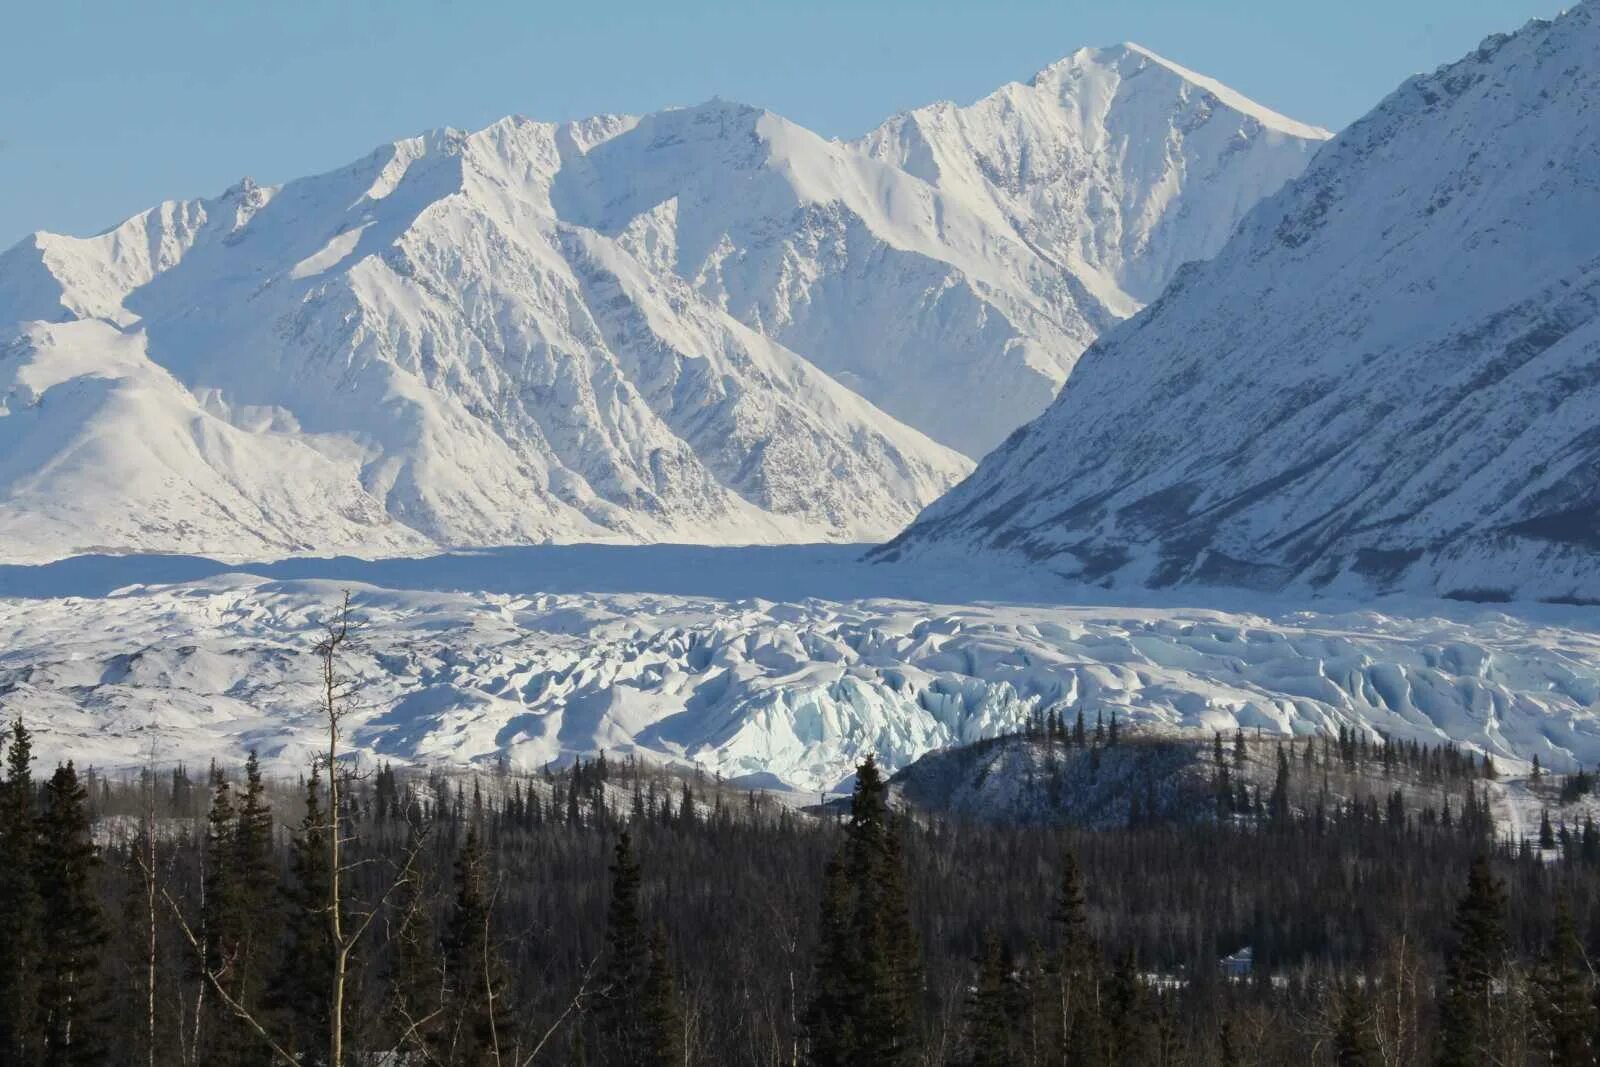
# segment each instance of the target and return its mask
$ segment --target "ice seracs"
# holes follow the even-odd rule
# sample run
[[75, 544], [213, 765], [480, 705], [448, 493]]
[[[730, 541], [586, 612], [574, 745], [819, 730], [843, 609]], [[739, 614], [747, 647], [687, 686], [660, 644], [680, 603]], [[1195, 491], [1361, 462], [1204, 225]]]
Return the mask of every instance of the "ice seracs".
[[128, 587], [105, 597], [0, 598], [0, 714], [25, 713], [42, 759], [69, 754], [103, 769], [139, 765], [156, 734], [163, 761], [225, 759], [255, 746], [268, 763], [289, 773], [302, 769], [326, 727], [317, 720], [314, 640], [343, 588], [353, 589], [361, 636], [343, 666], [362, 688], [346, 741], [364, 761], [493, 766], [501, 760], [528, 769], [605, 749], [812, 792], [838, 786], [868, 752], [893, 771], [934, 750], [1016, 731], [1044, 707], [1154, 730], [1261, 731], [1267, 738], [1337, 732], [1342, 727], [1424, 744], [1454, 741], [1494, 755], [1508, 771], [1537, 755], [1545, 767], [1564, 770], [1600, 760], [1600, 641], [1577, 609], [1552, 607], [1518, 618], [1475, 605], [1386, 605], [1380, 610], [1315, 613], [1262, 599], [1259, 610], [1008, 604], [952, 605], [902, 600], [739, 600], [651, 593], [525, 594], [405, 591], [345, 581], [276, 581], [233, 574], [179, 585]]
[[1168, 584], [1194, 582], [1352, 592], [1403, 589], [1491, 600], [1514, 598], [1600, 600], [1600, 507], [1594, 474], [1600, 458], [1600, 110], [1600, 10], [1590, 1], [1555, 19], [1490, 39], [1468, 57], [1407, 83], [1319, 152], [1304, 175], [1252, 211], [1216, 258], [1184, 269], [1152, 307], [1106, 334], [1083, 358], [1053, 407], [986, 459], [971, 479], [927, 510], [888, 555], [992, 552], [1090, 582]]

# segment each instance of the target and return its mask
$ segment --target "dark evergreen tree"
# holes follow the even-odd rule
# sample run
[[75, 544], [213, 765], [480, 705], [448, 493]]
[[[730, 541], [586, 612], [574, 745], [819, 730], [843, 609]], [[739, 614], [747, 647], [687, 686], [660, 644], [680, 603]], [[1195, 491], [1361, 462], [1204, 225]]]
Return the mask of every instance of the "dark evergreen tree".
[[1337, 1012], [1334, 1039], [1334, 1058], [1338, 1067], [1379, 1067], [1383, 1063], [1373, 1030], [1371, 1004], [1363, 988], [1353, 981], [1343, 983], [1337, 994]]
[[494, 940], [491, 924], [492, 901], [487, 860], [479, 835], [479, 828], [474, 822], [469, 827], [456, 867], [456, 895], [444, 942], [445, 971], [444, 1024], [440, 1037], [445, 1062], [476, 1064], [494, 1062], [496, 1050], [508, 1034], [505, 1017], [508, 1010], [505, 968]]
[[1537, 1021], [1536, 1046], [1545, 1057], [1543, 1061], [1562, 1067], [1592, 1067], [1597, 1061], [1594, 1042], [1597, 1019], [1594, 978], [1588, 966], [1570, 909], [1564, 900], [1557, 907], [1555, 926], [1550, 943], [1535, 973], [1534, 986], [1537, 993], [1534, 1004]]
[[967, 1002], [962, 1054], [964, 1062], [975, 1067], [1005, 1067], [1017, 1061], [1012, 1047], [1013, 1019], [1010, 1012], [1009, 973], [999, 940], [990, 934], [984, 937], [974, 982]]
[[[242, 949], [251, 921], [242, 906], [236, 839], [238, 817], [230, 786], [221, 768], [214, 763], [210, 769], [211, 805], [208, 811], [202, 858], [202, 897], [200, 937], [203, 950], [198, 963], [237, 999], [240, 991]], [[204, 999], [204, 1014], [198, 1022], [199, 1047], [204, 1058], [212, 1062], [255, 1063], [261, 1050], [258, 1036], [215, 996]]]
[[[266, 796], [256, 752], [251, 750], [245, 765], [245, 787], [238, 800], [237, 817], [231, 843], [234, 854], [230, 862], [233, 895], [232, 906], [238, 914], [232, 985], [239, 1003], [252, 1012], [263, 1002], [266, 984], [272, 973], [273, 956], [282, 928], [279, 906], [278, 870], [274, 854], [274, 822]], [[270, 1062], [269, 1051], [251, 1035], [252, 1060], [263, 1063]]]
[[644, 1021], [644, 1001], [650, 963], [640, 910], [641, 870], [633, 855], [631, 835], [625, 830], [618, 837], [611, 867], [611, 890], [607, 914], [605, 962], [602, 985], [604, 993], [597, 1016], [602, 1033], [602, 1044], [623, 1063], [641, 1062], [647, 1045]]
[[315, 767], [306, 785], [306, 811], [290, 845], [290, 878], [282, 893], [288, 916], [285, 952], [272, 982], [269, 1001], [289, 1038], [287, 1046], [310, 1065], [324, 1062], [332, 1010], [331, 1000], [335, 966], [335, 950], [329, 918], [330, 875], [328, 841], [328, 820], [322, 805], [320, 773]]
[[1053, 967], [1056, 989], [1051, 1044], [1067, 1053], [1071, 1062], [1095, 1062], [1102, 1044], [1099, 999], [1100, 964], [1099, 951], [1089, 927], [1086, 899], [1076, 858], [1069, 852], [1062, 858], [1062, 876], [1051, 917], [1056, 939]]
[[1290, 817], [1289, 789], [1290, 785], [1290, 767], [1287, 752], [1280, 744], [1277, 754], [1277, 766], [1274, 786], [1269, 800], [1269, 814], [1274, 823], [1281, 826], [1287, 823]]
[[1440, 1010], [1440, 1067], [1462, 1067], [1482, 1063], [1489, 1050], [1495, 986], [1503, 974], [1506, 945], [1505, 920], [1505, 893], [1502, 885], [1492, 874], [1487, 859], [1481, 855], [1471, 863], [1466, 894], [1459, 905], [1453, 924], [1456, 944], [1447, 966], [1446, 987]]
[[642, 1001], [643, 1049], [639, 1062], [647, 1067], [680, 1067], [685, 1061], [683, 1019], [674, 975], [669, 957], [665, 927], [658, 922], [652, 933], [649, 943], [649, 960]]
[[806, 1031], [810, 1063], [821, 1065], [838, 1065], [850, 1063], [856, 1046], [855, 1025], [848, 983], [853, 953], [850, 916], [851, 900], [850, 886], [842, 857], [837, 855], [830, 859], [824, 871], [818, 936], [812, 980], [813, 991], [806, 1018]]
[[900, 1064], [914, 1061], [921, 982], [919, 952], [910, 920], [898, 833], [886, 807], [886, 785], [871, 755], [858, 767], [850, 817], [840, 855], [827, 871], [822, 912], [822, 941], [816, 987], [808, 1016], [811, 1062], [819, 1064]]
[[[399, 883], [391, 901], [391, 946], [388, 1008], [400, 1036], [401, 1049], [425, 1058], [429, 1050], [437, 1046], [443, 1010], [442, 995], [444, 980], [439, 961], [438, 944], [431, 912], [432, 886], [426, 871], [415, 862]], [[407, 854], [414, 855], [420, 851], [419, 828], [414, 822], [407, 843]]]
[[1099, 1012], [1105, 1060], [1111, 1063], [1143, 1064], [1153, 1060], [1151, 1020], [1147, 1013], [1145, 987], [1139, 977], [1133, 953], [1124, 952], [1103, 985]]
[[687, 779], [682, 784], [678, 816], [680, 828], [691, 829], [695, 823], [695, 814], [693, 794]]
[[98, 988], [101, 948], [108, 936], [91, 879], [99, 858], [91, 837], [87, 794], [70, 761], [57, 769], [47, 785], [39, 821], [37, 864], [41, 919], [38, 996], [38, 1015], [42, 1038], [42, 1062], [49, 1067], [102, 1063], [106, 1050], [100, 1042]]
[[31, 737], [20, 716], [11, 723], [5, 745], [6, 777], [0, 788], [0, 1062], [31, 1063], [38, 1056], [39, 1038], [34, 1011], [38, 978], [41, 905], [35, 878], [35, 789], [31, 769]]

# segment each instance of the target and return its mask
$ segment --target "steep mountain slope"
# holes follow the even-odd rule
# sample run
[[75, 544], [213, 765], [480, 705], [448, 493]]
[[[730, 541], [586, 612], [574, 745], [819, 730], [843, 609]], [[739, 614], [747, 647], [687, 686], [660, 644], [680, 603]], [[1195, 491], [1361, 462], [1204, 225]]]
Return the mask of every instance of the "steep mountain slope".
[[1102, 315], [1125, 318], [1156, 297], [1182, 263], [1214, 256], [1245, 212], [1301, 172], [1329, 132], [1274, 113], [1216, 82], [1131, 43], [1108, 48], [1079, 50], [1023, 84], [1013, 83], [966, 108], [940, 103], [898, 116], [858, 142], [868, 154], [896, 165], [1000, 220], [1043, 258], [1066, 269], [1083, 287]]
[[1142, 583], [1221, 582], [1270, 587], [1407, 588], [1480, 597], [1600, 598], [1600, 481], [1600, 95], [1600, 9], [1590, 0], [1557, 19], [1485, 41], [1474, 54], [1431, 75], [1414, 78], [1319, 153], [1301, 178], [1253, 211], [1216, 259], [1185, 269], [1156, 303], [1089, 350], [1050, 412], [1009, 439], [967, 482], [930, 508], [884, 555], [991, 550], [1087, 580]]
[[[44, 559], [100, 547], [259, 556], [307, 550], [383, 553], [446, 545], [575, 540], [741, 542], [885, 538], [970, 469], [969, 460], [1046, 405], [1084, 345], [1148, 295], [1179, 259], [1208, 252], [1244, 208], [1301, 167], [1315, 137], [1212, 84], [1128, 49], [1079, 55], [1020, 91], [1059, 100], [1018, 125], [984, 101], [960, 129], [969, 143], [995, 138], [986, 155], [1062, 162], [1033, 192], [1011, 198], [898, 160], [883, 131], [857, 146], [826, 141], [766, 111], [718, 101], [635, 119], [608, 116], [562, 126], [508, 118], [472, 135], [446, 130], [384, 146], [346, 169], [269, 188], [246, 181], [216, 199], [166, 203], [91, 239], [39, 233], [0, 258], [0, 543], [9, 559]], [[1068, 232], [1102, 254], [1058, 256]], [[1094, 109], [1066, 110], [1076, 92], [1094, 96]]]
[[100, 545], [257, 555], [306, 548], [384, 551], [428, 544], [584, 539], [735, 541], [860, 538], [889, 532], [968, 467], [965, 460], [890, 419], [789, 351], [738, 323], [670, 274], [651, 273], [619, 241], [561, 223], [549, 208], [549, 186], [563, 159], [631, 125], [620, 119], [561, 127], [509, 119], [472, 136], [447, 132], [392, 145], [343, 170], [270, 190], [246, 184], [213, 201], [163, 205], [96, 239], [35, 237], [0, 263], [0, 304], [49, 322], [22, 322], [0, 365], [0, 436], [8, 447], [0, 522], [11, 558], [61, 554]]

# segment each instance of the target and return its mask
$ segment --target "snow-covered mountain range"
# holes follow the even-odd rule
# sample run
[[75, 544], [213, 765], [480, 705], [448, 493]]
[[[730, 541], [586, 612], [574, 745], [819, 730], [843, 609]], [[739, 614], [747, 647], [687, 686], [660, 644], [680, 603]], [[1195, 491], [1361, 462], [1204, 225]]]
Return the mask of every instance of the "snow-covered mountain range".
[[267, 188], [246, 180], [215, 199], [167, 202], [90, 239], [38, 233], [0, 256], [0, 557], [26, 562], [94, 550], [167, 550], [254, 559], [306, 550], [404, 554], [433, 546], [579, 540], [738, 542], [874, 539], [892, 534], [1016, 425], [1044, 408], [1085, 344], [1153, 296], [1181, 261], [1214, 252], [1244, 210], [1300, 171], [1323, 136], [1142, 50], [1085, 51], [967, 108], [940, 105], [901, 116], [855, 144], [827, 141], [773, 114], [723, 101], [646, 116], [551, 124], [511, 117], [472, 134], [446, 130], [386, 145], [344, 169]]
[[1010, 438], [959, 488], [932, 506], [886, 555], [918, 558], [985, 550], [1088, 581], [1161, 585], [1194, 582], [1358, 592], [1396, 588], [1476, 598], [1600, 599], [1600, 78], [1600, 6], [1589, 0], [1556, 19], [1486, 40], [1474, 53], [1429, 75], [1415, 77], [1321, 150], [1301, 177], [1253, 210], [1215, 259], [1183, 269], [1154, 305], [1096, 342], [1048, 413]]

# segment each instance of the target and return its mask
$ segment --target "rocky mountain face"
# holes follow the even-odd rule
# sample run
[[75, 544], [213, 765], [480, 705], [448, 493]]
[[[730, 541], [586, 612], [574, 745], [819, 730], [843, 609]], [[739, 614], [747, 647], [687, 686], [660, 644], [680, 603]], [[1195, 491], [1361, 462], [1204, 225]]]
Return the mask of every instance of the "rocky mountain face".
[[1478, 599], [1600, 600], [1600, 107], [1600, 8], [1590, 1], [1555, 19], [1487, 40], [1473, 54], [1430, 75], [1415, 77], [1321, 151], [1301, 177], [1252, 211], [1215, 259], [1184, 268], [1154, 305], [1096, 342], [1048, 413], [1011, 436], [963, 485], [928, 509], [884, 556], [984, 552], [1092, 582], [1127, 584], [1217, 583], [1358, 593], [1402, 588]]
[[213, 199], [165, 203], [90, 239], [39, 233], [0, 256], [0, 546], [13, 562], [130, 548], [255, 557], [310, 550], [384, 554], [447, 546], [578, 540], [732, 542], [877, 539], [889, 535], [970, 470], [971, 460], [1046, 405], [1084, 345], [1156, 292], [1179, 260], [1212, 252], [1243, 210], [1300, 169], [1320, 137], [1154, 57], [1129, 48], [1084, 53], [964, 110], [943, 106], [903, 116], [856, 144], [829, 142], [770, 113], [721, 101], [647, 116], [549, 124], [512, 117], [472, 134], [446, 130], [384, 146], [345, 169], [268, 188], [246, 181]]

